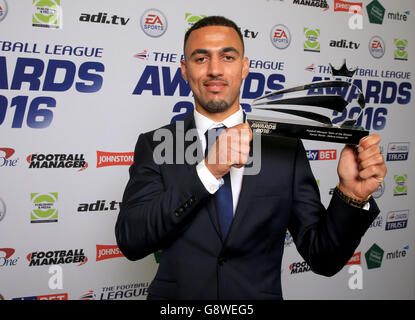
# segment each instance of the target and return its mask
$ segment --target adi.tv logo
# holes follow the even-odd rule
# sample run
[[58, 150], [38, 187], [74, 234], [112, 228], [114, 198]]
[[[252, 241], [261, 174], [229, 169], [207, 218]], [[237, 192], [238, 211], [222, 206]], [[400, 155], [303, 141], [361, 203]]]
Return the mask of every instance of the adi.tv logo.
[[56, 204], [58, 200], [58, 192], [51, 192], [49, 193], [31, 193], [30, 199], [33, 205], [33, 208], [30, 215], [30, 222], [33, 223], [58, 222], [58, 211], [56, 207]]

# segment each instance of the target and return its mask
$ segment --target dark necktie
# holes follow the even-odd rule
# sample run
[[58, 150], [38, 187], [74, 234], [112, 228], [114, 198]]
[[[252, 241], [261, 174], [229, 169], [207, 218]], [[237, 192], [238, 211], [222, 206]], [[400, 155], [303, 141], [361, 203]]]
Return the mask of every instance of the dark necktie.
[[[230, 175], [230, 171], [227, 174], [223, 176], [224, 184], [218, 189], [214, 195], [215, 202], [218, 215], [223, 238], [225, 238], [228, 232], [233, 219], [233, 204], [231, 182]], [[207, 156], [208, 152], [215, 142], [221, 131], [222, 131], [226, 128], [224, 126], [217, 128], [213, 128], [205, 132], [206, 142], [205, 157]]]

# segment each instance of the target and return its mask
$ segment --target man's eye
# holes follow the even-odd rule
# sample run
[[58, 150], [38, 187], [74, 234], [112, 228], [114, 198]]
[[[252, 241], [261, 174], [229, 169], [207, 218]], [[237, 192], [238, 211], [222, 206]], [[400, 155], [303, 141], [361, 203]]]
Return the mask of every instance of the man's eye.
[[223, 58], [227, 61], [235, 60], [234, 59], [234, 57], [232, 56], [226, 56]]
[[196, 58], [196, 62], [202, 62], [206, 61], [206, 57], [198, 57], [200, 58]]

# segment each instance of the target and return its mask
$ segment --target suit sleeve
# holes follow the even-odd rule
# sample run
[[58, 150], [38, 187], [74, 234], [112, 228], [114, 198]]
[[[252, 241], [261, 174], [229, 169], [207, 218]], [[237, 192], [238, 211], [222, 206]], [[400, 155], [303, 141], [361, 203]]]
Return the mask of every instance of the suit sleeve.
[[296, 244], [298, 251], [315, 273], [327, 276], [332, 276], [341, 270], [354, 253], [359, 244], [362, 237], [380, 211], [372, 197], [369, 210], [360, 209], [347, 204], [338, 195], [334, 193], [327, 210], [321, 205], [319, 190], [315, 179], [313, 175], [302, 143], [299, 141], [296, 154], [293, 183], [293, 204], [289, 224], [289, 230]]
[[134, 162], [129, 170], [130, 177], [124, 192], [119, 215], [115, 227], [115, 233], [118, 246], [126, 257], [131, 260], [140, 259], [162, 248], [167, 243], [174, 240], [185, 226], [189, 223], [196, 212], [198, 207], [209, 194], [204, 187], [197, 175], [195, 166], [185, 166], [184, 172], [179, 181], [173, 185], [167, 186], [162, 175], [167, 165], [159, 165], [154, 162], [152, 141], [149, 134], [141, 134], [138, 139], [134, 155]]

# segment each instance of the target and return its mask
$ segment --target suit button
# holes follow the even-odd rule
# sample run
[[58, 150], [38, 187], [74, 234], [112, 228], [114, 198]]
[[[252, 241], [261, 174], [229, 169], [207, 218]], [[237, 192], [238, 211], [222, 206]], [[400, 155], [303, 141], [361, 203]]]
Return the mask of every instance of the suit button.
[[178, 217], [183, 213], [184, 209], [181, 207], [175, 211], [175, 215]]

